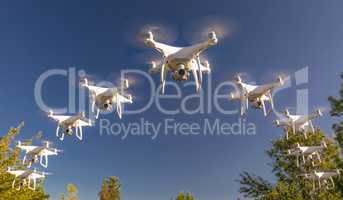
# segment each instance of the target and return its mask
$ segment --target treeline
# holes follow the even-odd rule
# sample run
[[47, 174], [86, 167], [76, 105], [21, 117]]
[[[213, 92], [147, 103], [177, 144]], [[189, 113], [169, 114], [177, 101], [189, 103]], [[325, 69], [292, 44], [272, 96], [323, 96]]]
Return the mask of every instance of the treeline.
[[[22, 187], [19, 191], [12, 187], [12, 183], [14, 178], [13, 175], [8, 174], [6, 170], [10, 167], [15, 166], [21, 167], [25, 170], [25, 166], [22, 166], [22, 162], [20, 159], [20, 150], [14, 147], [15, 139], [20, 133], [23, 127], [24, 127], [24, 123], [21, 123], [18, 127], [12, 128], [5, 134], [0, 139], [0, 200], [49, 200], [50, 196], [46, 193], [42, 184], [40, 184], [36, 191], [31, 190], [26, 187]], [[120, 182], [118, 178], [113, 176], [114, 177], [105, 178], [101, 184], [100, 191], [97, 196], [99, 200], [121, 200], [121, 186]], [[80, 200], [78, 193], [77, 185], [71, 184], [66, 185], [66, 194], [60, 194], [59, 200]], [[195, 200], [192, 194], [180, 192], [174, 200]], [[43, 133], [39, 132], [30, 139], [23, 142], [26, 144], [31, 144], [34, 139], [41, 139]]]
[[[334, 134], [334, 138], [328, 137], [329, 133], [324, 133], [320, 128], [316, 127], [315, 133], [310, 135], [308, 138], [304, 138], [301, 133], [294, 134], [292, 130], [283, 130], [291, 136], [288, 139], [284, 137], [272, 141], [272, 148], [266, 152], [273, 162], [268, 164], [272, 166], [272, 171], [275, 176], [276, 183], [272, 183], [259, 176], [247, 172], [243, 172], [239, 181], [241, 185], [240, 191], [243, 196], [250, 199], [263, 200], [328, 200], [343, 200], [343, 176], [339, 176], [343, 168], [343, 163], [341, 158], [343, 143], [343, 122], [340, 118], [343, 114], [343, 80], [339, 92], [339, 97], [329, 97], [329, 102], [331, 105], [330, 113], [331, 117], [337, 118], [339, 122], [333, 125]], [[294, 156], [289, 156], [289, 150], [302, 144], [305, 148], [313, 146], [318, 146], [323, 140], [326, 144], [325, 149], [320, 153], [321, 159], [320, 163], [314, 164], [307, 161], [300, 166], [297, 163], [299, 158], [305, 160], [305, 157], [301, 158]], [[337, 176], [328, 176], [324, 174], [333, 170], [335, 168]], [[312, 159], [318, 155], [310, 155], [309, 158]], [[340, 77], [343, 79], [343, 72]]]

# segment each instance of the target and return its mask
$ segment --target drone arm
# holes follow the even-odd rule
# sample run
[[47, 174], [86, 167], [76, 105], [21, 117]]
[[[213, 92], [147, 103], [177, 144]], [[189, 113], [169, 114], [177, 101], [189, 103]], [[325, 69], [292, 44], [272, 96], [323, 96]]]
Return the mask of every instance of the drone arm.
[[145, 41], [145, 42], [149, 47], [154, 49], [158, 52], [164, 57], [168, 57], [167, 56], [176, 52], [180, 50], [180, 48], [172, 46], [155, 41], [153, 37], [153, 35], [150, 31], [149, 36]]
[[197, 56], [211, 46], [215, 45], [216, 43], [217, 45], [217, 39], [214, 34], [214, 38], [210, 38], [209, 40], [195, 44], [189, 47], [190, 50], [191, 48], [191, 51], [193, 55], [193, 56]]

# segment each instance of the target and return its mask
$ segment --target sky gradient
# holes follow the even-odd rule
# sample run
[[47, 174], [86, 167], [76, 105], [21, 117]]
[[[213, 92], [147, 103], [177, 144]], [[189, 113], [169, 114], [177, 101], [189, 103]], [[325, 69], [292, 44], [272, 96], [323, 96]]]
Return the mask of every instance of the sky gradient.
[[[66, 184], [75, 183], [79, 189], [79, 195], [81, 200], [94, 200], [99, 190], [102, 179], [109, 176], [118, 176], [122, 184], [123, 200], [154, 200], [169, 199], [180, 191], [191, 191], [200, 200], [230, 200], [239, 196], [237, 180], [240, 172], [247, 171], [260, 175], [272, 181], [271, 168], [267, 165], [270, 161], [264, 151], [271, 147], [270, 140], [280, 137], [283, 132], [272, 125], [273, 116], [266, 120], [260, 112], [249, 110], [247, 121], [257, 124], [257, 136], [162, 136], [153, 141], [147, 136], [133, 136], [123, 140], [114, 136], [100, 136], [98, 126], [84, 130], [85, 140], [80, 142], [74, 137], [67, 137], [63, 143], [55, 138], [56, 124], [47, 118], [44, 112], [39, 109], [34, 98], [34, 85], [40, 75], [50, 69], [67, 69], [74, 66], [77, 70], [85, 70], [96, 81], [113, 81], [123, 69], [148, 69], [147, 58], [157, 55], [153, 51], [138, 44], [134, 32], [147, 24], [164, 24], [176, 33], [171, 39], [174, 45], [188, 45], [194, 29], [189, 25], [211, 17], [236, 24], [232, 34], [219, 41], [219, 44], [205, 52], [213, 66], [212, 81], [213, 87], [232, 78], [238, 72], [246, 72], [252, 81], [259, 83], [274, 81], [276, 73], [293, 74], [307, 65], [309, 68], [309, 83], [296, 86], [281, 92], [275, 98], [276, 108], [281, 110], [285, 107], [295, 108], [296, 89], [309, 88], [310, 111], [320, 107], [328, 108], [327, 96], [336, 95], [340, 84], [339, 75], [343, 65], [343, 48], [342, 1], [296, 0], [281, 1], [269, 0], [252, 1], [247, 0], [235, 1], [220, 0], [204, 1], [120, 1], [66, 1], [62, 0], [54, 1], [41, 0], [29, 1], [6, 0], [0, 2], [0, 83], [1, 87], [0, 108], [1, 117], [0, 129], [3, 133], [23, 120], [26, 124], [19, 139], [29, 138], [36, 132], [42, 129], [45, 138], [54, 141], [55, 146], [65, 151], [60, 156], [50, 158], [48, 171], [54, 174], [44, 182], [48, 192], [55, 200], [65, 189]], [[163, 118], [172, 118], [176, 121], [199, 122], [204, 119], [218, 119], [232, 123], [239, 121], [239, 115], [225, 115], [215, 111], [203, 114], [165, 116], [153, 106], [147, 112], [134, 115], [124, 115], [122, 123], [138, 122], [143, 118], [157, 124]], [[66, 78], [57, 76], [48, 80], [42, 89], [45, 102], [54, 107], [62, 107], [68, 104], [68, 87]], [[135, 106], [144, 105], [151, 94], [145, 91], [146, 87], [143, 81], [138, 81], [128, 90], [136, 97]], [[335, 121], [328, 116], [314, 122], [331, 135], [331, 124]], [[163, 100], [168, 109], [177, 107], [182, 100]], [[183, 95], [192, 94], [195, 88], [182, 88]], [[113, 114], [104, 116], [113, 122], [119, 122], [118, 117]], [[235, 108], [239, 104], [226, 102], [230, 108]], [[209, 91], [205, 89], [203, 94], [207, 95]], [[158, 77], [154, 77], [155, 82], [158, 83]]]

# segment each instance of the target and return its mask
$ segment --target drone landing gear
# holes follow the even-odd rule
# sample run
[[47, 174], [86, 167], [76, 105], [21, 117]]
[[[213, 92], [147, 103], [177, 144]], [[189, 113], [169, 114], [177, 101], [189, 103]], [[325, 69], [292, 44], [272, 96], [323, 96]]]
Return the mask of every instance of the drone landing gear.
[[79, 140], [83, 140], [83, 136], [82, 127], [81, 126], [77, 126], [76, 129], [76, 136]]
[[41, 166], [45, 167], [46, 169], [48, 166], [48, 156], [46, 155], [42, 156], [40, 156], [40, 162]]

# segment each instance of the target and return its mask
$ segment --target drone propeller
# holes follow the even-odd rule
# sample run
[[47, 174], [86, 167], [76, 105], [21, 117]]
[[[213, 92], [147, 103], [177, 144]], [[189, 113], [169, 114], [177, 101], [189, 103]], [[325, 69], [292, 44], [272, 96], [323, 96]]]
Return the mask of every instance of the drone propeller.
[[62, 153], [63, 151], [64, 150], [54, 149], [53, 149], [55, 153]]
[[234, 75], [234, 81], [235, 83], [239, 83], [239, 84], [244, 82], [245, 83], [254, 84], [256, 83], [250, 80], [252, 80], [252, 76], [248, 73], [244, 72], [240, 72]]
[[53, 175], [53, 173], [47, 172], [41, 172], [41, 175], [45, 176], [52, 175]]
[[148, 40], [154, 40], [159, 42], [168, 43], [174, 43], [176, 40], [178, 35], [176, 33], [172, 28], [158, 24], [148, 24], [144, 26], [143, 26], [139, 32], [138, 35], [140, 38], [144, 40], [144, 42]]
[[192, 43], [201, 41], [205, 39], [206, 38], [214, 39], [215, 38], [223, 39], [231, 35], [235, 32], [236, 29], [236, 25], [231, 21], [218, 17], [212, 16], [208, 16], [210, 17], [205, 17], [200, 19], [194, 20], [187, 24], [185, 33], [186, 37], [186, 38], [190, 38], [189, 42]]

